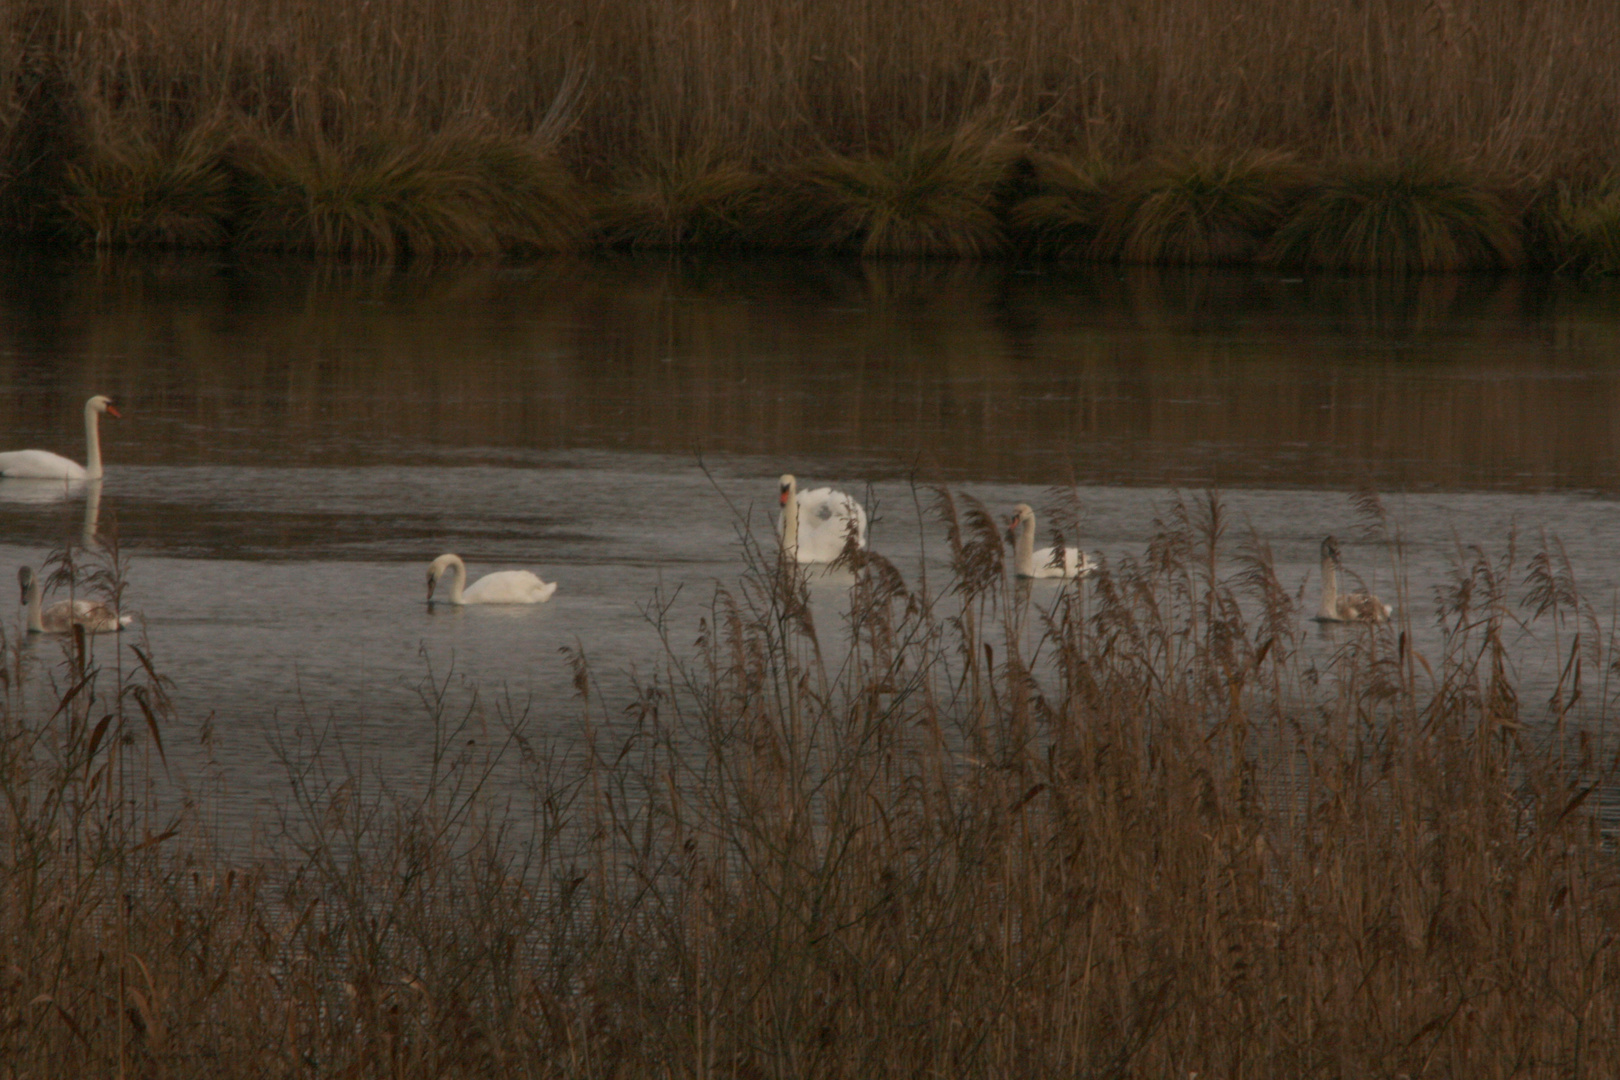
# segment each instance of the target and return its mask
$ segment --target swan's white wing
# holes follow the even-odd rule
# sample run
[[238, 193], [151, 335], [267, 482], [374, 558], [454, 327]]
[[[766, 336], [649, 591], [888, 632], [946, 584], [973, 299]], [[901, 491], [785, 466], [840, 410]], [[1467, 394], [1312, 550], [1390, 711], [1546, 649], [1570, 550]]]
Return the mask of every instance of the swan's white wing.
[[26, 479], [82, 480], [86, 478], [86, 470], [76, 462], [51, 452], [39, 450], [22, 450], [0, 453], [0, 477]]
[[866, 547], [867, 516], [863, 508], [853, 497], [828, 487], [798, 492], [799, 519], [798, 542], [798, 561], [808, 563], [833, 562], [843, 551], [853, 522], [857, 548]]
[[485, 575], [464, 590], [463, 602], [467, 604], [530, 604], [546, 601], [555, 591], [557, 583], [547, 583], [531, 572], [514, 570], [496, 572]]
[[1392, 614], [1392, 607], [1367, 592], [1357, 592], [1339, 598], [1339, 621], [1356, 621], [1379, 622], [1387, 620]]
[[1098, 564], [1086, 553], [1079, 549], [1071, 547], [1066, 549], [1066, 576], [1077, 577], [1083, 577], [1092, 574], [1097, 568]]
[[1057, 557], [1056, 549], [1049, 547], [1035, 551], [1033, 556], [1034, 576], [1070, 578], [1090, 575], [1096, 568], [1097, 564], [1085, 553], [1078, 548], [1066, 547], [1061, 554], [1061, 562]]
[[68, 633], [75, 624], [82, 626], [90, 633], [116, 632], [132, 623], [132, 616], [119, 614], [108, 605], [81, 599], [70, 601], [57, 601], [41, 611], [41, 623], [47, 633]]

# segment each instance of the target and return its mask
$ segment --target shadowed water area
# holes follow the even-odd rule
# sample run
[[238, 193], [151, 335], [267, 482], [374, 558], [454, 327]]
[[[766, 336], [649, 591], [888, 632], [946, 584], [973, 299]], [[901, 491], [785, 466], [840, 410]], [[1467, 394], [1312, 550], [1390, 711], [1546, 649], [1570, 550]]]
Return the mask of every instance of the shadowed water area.
[[[945, 575], [927, 484], [948, 483], [1005, 516], [1017, 502], [1056, 506], [1055, 486], [1079, 496], [1082, 546], [1111, 562], [1141, 554], [1175, 491], [1220, 490], [1235, 536], [1251, 528], [1271, 545], [1281, 581], [1314, 613], [1322, 536], [1339, 535], [1348, 568], [1411, 614], [1419, 640], [1433, 623], [1434, 595], [1467, 545], [1561, 539], [1582, 590], [1606, 616], [1614, 607], [1620, 488], [1620, 290], [1522, 277], [1440, 277], [1388, 281], [1204, 271], [1182, 273], [742, 260], [677, 264], [654, 258], [384, 272], [289, 263], [13, 261], [0, 268], [0, 449], [45, 448], [83, 460], [82, 403], [92, 392], [113, 395], [124, 417], [101, 425], [107, 469], [96, 512], [129, 560], [126, 602], [161, 671], [175, 682], [175, 767], [220, 780], [227, 814], [250, 815], [276, 783], [275, 739], [331, 722], [389, 774], [409, 776], [431, 738], [418, 692], [431, 668], [464, 704], [474, 687], [564, 736], [581, 711], [564, 648], [586, 655], [611, 718], [662, 655], [652, 610], [664, 604], [676, 649], [691, 641], [716, 586], [736, 585], [747, 529], [769, 550], [779, 473], [856, 493], [874, 514], [873, 543], [907, 574]], [[87, 491], [0, 480], [0, 562], [8, 576], [84, 533]], [[466, 558], [470, 574], [525, 567], [561, 584], [553, 601], [532, 607], [454, 608], [424, 604], [426, 564], [447, 550]], [[24, 645], [27, 701], [44, 704], [62, 645], [41, 639]], [[1402, 551], [1380, 542], [1350, 496], [1378, 491]], [[823, 627], [837, 627], [838, 582], [812, 583]], [[211, 723], [215, 772], [189, 736]], [[1346, 630], [1312, 632], [1326, 659]], [[1521, 674], [1534, 685], [1543, 662], [1528, 648]], [[21, 613], [7, 602], [6, 633], [15, 641]], [[1036, 583], [1037, 604], [1060, 586]]]

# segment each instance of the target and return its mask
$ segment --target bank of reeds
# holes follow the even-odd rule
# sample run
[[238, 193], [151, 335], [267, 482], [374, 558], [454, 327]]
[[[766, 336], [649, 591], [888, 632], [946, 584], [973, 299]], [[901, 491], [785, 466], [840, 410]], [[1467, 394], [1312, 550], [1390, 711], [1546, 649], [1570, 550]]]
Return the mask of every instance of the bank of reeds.
[[[1480, 265], [1511, 261], [1503, 230], [1542, 246], [1533, 261], [1598, 269], [1608, 265], [1589, 217], [1602, 213], [1601, 181], [1619, 165], [1620, 11], [1602, 0], [1549, 4], [1192, 0], [1008, 5], [982, 0], [875, 0], [861, 5], [573, 0], [539, 9], [513, 0], [396, 0], [310, 5], [281, 0], [17, 0], [0, 17], [0, 219], [9, 234], [107, 244], [247, 244], [368, 256], [546, 249], [582, 243], [793, 246], [872, 253], [982, 254], [1032, 232], [1038, 249], [1154, 261], [1247, 258], [1271, 239], [1277, 208], [1294, 204], [1295, 180], [1275, 173], [1236, 196], [1230, 169], [1285, 159], [1319, 170], [1323, 185], [1306, 231], [1315, 241], [1272, 246], [1277, 256], [1308, 264]], [[1472, 211], [1445, 219], [1453, 255], [1403, 237], [1428, 212], [1420, 206], [1371, 241], [1332, 234], [1356, 228], [1335, 194], [1409, 161], [1429, 161], [1463, 188], [1434, 195], [1437, 209], [1491, 206], [1488, 223]], [[1115, 174], [1094, 227], [1074, 219], [1077, 176], [1051, 166], [1059, 158]], [[965, 131], [984, 136], [1015, 175], [992, 179], [978, 154], [937, 156]], [[1541, 200], [1568, 229], [1523, 228], [1519, 209], [1560, 190], [1595, 195]], [[1186, 227], [1213, 196], [1225, 218], [1208, 237]], [[1089, 230], [1111, 237], [1100, 249], [1072, 238]]]
[[[1312, 648], [1262, 539], [1236, 536], [1215, 498], [1171, 503], [1145, 550], [1083, 584], [1032, 590], [1006, 581], [1001, 520], [970, 498], [934, 495], [952, 562], [946, 577], [909, 580], [877, 553], [861, 557], [834, 583], [777, 567], [769, 551], [715, 600], [699, 631], [665, 626], [667, 649], [624, 711], [607, 708], [584, 653], [572, 653], [582, 719], [573, 753], [541, 741], [519, 716], [450, 709], [443, 682], [424, 687], [432, 734], [421, 778], [387, 781], [334, 750], [342, 724], [282, 744], [288, 790], [275, 848], [255, 858], [210, 849], [195, 805], [165, 819], [145, 795], [163, 780], [161, 685], [142, 654], [134, 675], [111, 668], [107, 643], [7, 647], [0, 814], [0, 1058], [12, 1075], [875, 1077], [931, 1075], [1605, 1077], [1620, 1068], [1620, 870], [1615, 851], [1612, 649], [1554, 541], [1523, 554], [1458, 548], [1453, 578], [1436, 598], [1442, 646], [1425, 656], [1410, 643], [1424, 598], [1401, 596], [1397, 623], [1337, 629], [1331, 650]], [[1556, 654], [1563, 674], [1532, 700], [1514, 680], [1516, 622]], [[815, 595], [848, 588], [842, 628], [817, 625]], [[55, 713], [20, 709], [19, 696], [38, 696], [39, 663], [54, 680]], [[1073, 507], [1048, 516], [1073, 534]]]

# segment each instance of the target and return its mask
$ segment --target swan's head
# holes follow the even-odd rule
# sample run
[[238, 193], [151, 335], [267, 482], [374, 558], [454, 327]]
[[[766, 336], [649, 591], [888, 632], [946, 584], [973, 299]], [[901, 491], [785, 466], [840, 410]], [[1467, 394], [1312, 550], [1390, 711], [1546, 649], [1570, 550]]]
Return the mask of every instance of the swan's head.
[[28, 600], [35, 581], [34, 574], [30, 567], [24, 566], [18, 569], [17, 577], [22, 592], [21, 603], [26, 604]]
[[87, 400], [86, 406], [87, 412], [98, 413], [105, 413], [115, 418], [121, 418], [121, 414], [115, 406], [111, 398], [105, 395], [96, 395]]
[[1034, 520], [1034, 511], [1029, 505], [1020, 503], [1016, 506], [1013, 514], [1009, 519], [1006, 533], [1007, 539], [1011, 542], [1016, 542], [1018, 533], [1026, 521]]
[[449, 554], [439, 556], [430, 566], [427, 573], [427, 600], [431, 601], [438, 581], [443, 575], [457, 560], [457, 556]]
[[1339, 546], [1334, 536], [1328, 535], [1321, 544], [1321, 556], [1324, 561], [1331, 561], [1337, 565], [1341, 560]]
[[780, 506], [786, 506], [793, 497], [796, 489], [796, 479], [793, 474], [783, 474], [780, 478], [779, 483], [780, 487], [779, 502]]

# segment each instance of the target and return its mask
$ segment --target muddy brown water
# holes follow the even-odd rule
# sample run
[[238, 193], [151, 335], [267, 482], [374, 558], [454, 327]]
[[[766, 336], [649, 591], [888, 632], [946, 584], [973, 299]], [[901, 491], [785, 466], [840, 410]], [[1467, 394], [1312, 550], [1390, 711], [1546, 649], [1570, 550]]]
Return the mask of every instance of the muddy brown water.
[[[430, 667], [465, 699], [475, 688], [562, 732], [580, 712], [563, 648], [588, 655], [610, 716], [660, 657], [649, 604], [673, 594], [674, 641], [689, 641], [714, 586], [736, 583], [746, 529], [768, 545], [779, 473], [856, 492], [874, 512], [873, 542], [909, 573], [943, 564], [919, 485], [947, 483], [1003, 513], [1020, 501], [1050, 505], [1054, 486], [1081, 499], [1084, 547], [1112, 561], [1139, 555], [1174, 493], [1218, 489], [1234, 524], [1269, 541], [1284, 585], [1314, 597], [1321, 537], [1338, 534], [1349, 566], [1386, 594], [1398, 587], [1389, 547], [1376, 543], [1351, 496], [1376, 490], [1403, 545], [1399, 564], [1416, 634], [1432, 634], [1434, 596], [1462, 549], [1556, 536], [1606, 622], [1620, 585], [1620, 288], [1507, 275], [1376, 280], [1211, 271], [1174, 272], [653, 257], [391, 271], [204, 258], [122, 261], [14, 258], [0, 266], [0, 449], [40, 447], [83, 459], [80, 407], [90, 393], [112, 394], [125, 416], [102, 426], [107, 469], [96, 512], [129, 557], [127, 600], [160, 668], [175, 681], [175, 769], [212, 777], [231, 816], [250, 821], [278, 781], [272, 736], [330, 724], [383, 765], [408, 775], [428, 736], [418, 692]], [[87, 491], [0, 480], [0, 562], [8, 575], [83, 534]], [[424, 604], [426, 563], [445, 550], [463, 554], [472, 573], [525, 567], [561, 584], [554, 601], [531, 608], [431, 608]], [[26, 642], [24, 708], [43, 702], [59, 644]], [[1547, 634], [1528, 639], [1521, 673], [1533, 686], [1546, 672]], [[208, 717], [214, 730], [213, 767], [187, 738]], [[817, 598], [836, 626], [837, 587], [822, 586]], [[6, 607], [7, 635], [16, 643], [21, 612]]]

